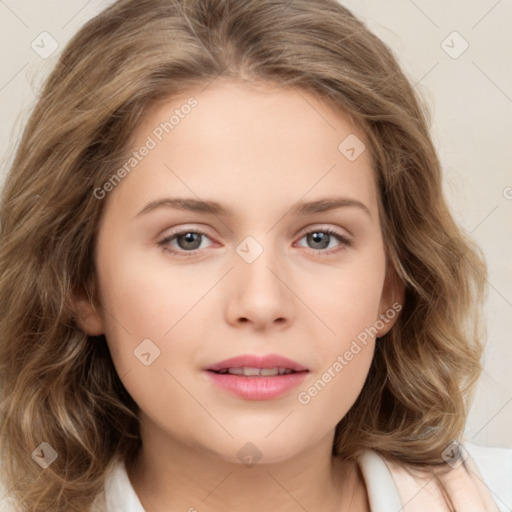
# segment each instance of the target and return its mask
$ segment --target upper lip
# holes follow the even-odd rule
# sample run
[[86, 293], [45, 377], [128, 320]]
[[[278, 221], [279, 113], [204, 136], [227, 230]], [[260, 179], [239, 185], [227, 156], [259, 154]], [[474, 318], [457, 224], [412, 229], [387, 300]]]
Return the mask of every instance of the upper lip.
[[230, 368], [240, 368], [245, 367], [265, 369], [280, 368], [290, 369], [297, 372], [309, 370], [307, 368], [292, 360], [277, 354], [270, 354], [261, 356], [257, 355], [246, 354], [224, 360], [207, 367], [206, 370], [214, 371], [218, 371]]

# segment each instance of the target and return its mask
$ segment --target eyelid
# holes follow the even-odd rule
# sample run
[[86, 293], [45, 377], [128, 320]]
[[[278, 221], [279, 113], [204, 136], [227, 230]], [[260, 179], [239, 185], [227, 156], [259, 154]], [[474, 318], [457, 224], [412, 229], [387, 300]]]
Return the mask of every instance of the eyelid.
[[321, 232], [324, 231], [329, 231], [335, 234], [340, 237], [351, 240], [353, 236], [347, 229], [342, 228], [338, 226], [334, 226], [329, 224], [315, 224], [305, 227], [299, 232], [299, 236], [301, 237], [309, 233], [317, 231]]
[[178, 235], [192, 232], [193, 233], [197, 233], [202, 235], [206, 235], [210, 240], [214, 240], [214, 237], [209, 233], [208, 228], [204, 227], [195, 227], [198, 225], [189, 225], [191, 226], [184, 225], [180, 225], [176, 227], [169, 230], [164, 230], [165, 235], [159, 235], [158, 239], [163, 240], [168, 239]]

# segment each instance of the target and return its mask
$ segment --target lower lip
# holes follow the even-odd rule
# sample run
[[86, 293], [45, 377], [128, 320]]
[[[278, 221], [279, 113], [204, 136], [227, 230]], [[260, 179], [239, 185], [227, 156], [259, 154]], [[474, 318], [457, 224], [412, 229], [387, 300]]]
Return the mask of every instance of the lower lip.
[[283, 375], [262, 377], [256, 376], [241, 376], [229, 374], [219, 374], [208, 370], [207, 373], [215, 384], [225, 390], [233, 394], [249, 400], [266, 400], [275, 398], [298, 386], [305, 378], [307, 371], [292, 373]]

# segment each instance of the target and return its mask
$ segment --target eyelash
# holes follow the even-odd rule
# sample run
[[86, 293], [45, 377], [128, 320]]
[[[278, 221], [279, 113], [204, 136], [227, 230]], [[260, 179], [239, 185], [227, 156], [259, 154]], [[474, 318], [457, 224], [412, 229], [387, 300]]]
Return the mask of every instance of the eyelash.
[[[205, 236], [210, 239], [209, 235], [199, 230], [191, 229], [188, 229], [173, 233], [164, 238], [163, 240], [159, 241], [157, 245], [164, 251], [180, 257], [190, 257], [195, 256], [200, 249], [197, 249], [193, 251], [189, 251], [170, 249], [168, 245], [170, 241], [181, 235], [192, 233]], [[327, 234], [336, 238], [341, 242], [342, 247], [337, 249], [325, 250], [309, 249], [319, 255], [326, 256], [340, 252], [351, 246], [352, 242], [347, 238], [345, 236], [330, 228], [320, 228], [318, 229], [314, 229], [304, 233], [301, 237], [300, 240], [306, 236], [313, 233], [322, 233]]]

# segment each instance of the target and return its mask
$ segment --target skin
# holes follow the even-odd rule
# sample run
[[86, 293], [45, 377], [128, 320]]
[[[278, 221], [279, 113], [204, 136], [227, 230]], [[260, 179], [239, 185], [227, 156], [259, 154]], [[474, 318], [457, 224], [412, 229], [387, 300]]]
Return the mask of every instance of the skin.
[[[365, 486], [356, 464], [331, 457], [335, 427], [354, 403], [368, 374], [376, 340], [372, 337], [362, 349], [308, 404], [300, 404], [296, 395], [312, 386], [365, 328], [370, 328], [400, 295], [387, 262], [378, 214], [377, 191], [368, 150], [351, 162], [337, 148], [350, 133], [365, 138], [348, 116], [327, 106], [310, 93], [263, 84], [250, 85], [218, 80], [205, 89], [191, 89], [185, 94], [159, 103], [147, 112], [133, 137], [133, 148], [141, 147], [155, 128], [193, 95], [199, 103], [107, 196], [96, 249], [99, 294], [95, 311], [87, 300], [82, 303], [81, 326], [88, 334], [105, 334], [117, 372], [126, 388], [139, 406], [143, 449], [129, 477], [146, 511], [218, 511], [238, 508], [247, 512], [264, 510], [299, 511], [369, 510]], [[230, 395], [211, 383], [203, 368], [227, 358], [245, 354], [279, 353], [309, 368], [304, 384], [280, 397], [264, 401], [248, 400]], [[162, 207], [137, 216], [148, 203], [168, 196], [215, 200], [230, 207], [236, 215], [226, 217]], [[295, 203], [334, 196], [354, 199], [364, 204], [370, 212], [354, 206], [301, 216], [288, 213]], [[193, 247], [190, 241], [174, 238], [165, 247], [182, 252], [176, 256], [157, 244], [169, 235], [192, 228], [207, 233]], [[235, 250], [248, 235], [254, 238], [264, 251], [253, 263], [247, 263]], [[147, 367], [132, 353], [144, 339], [151, 339], [161, 354]], [[256, 446], [262, 458], [250, 468], [236, 455], [249, 441]], [[331, 228], [351, 241], [350, 246], [327, 234], [328, 248], [305, 234]], [[391, 319], [375, 336], [383, 336], [395, 322]]]

